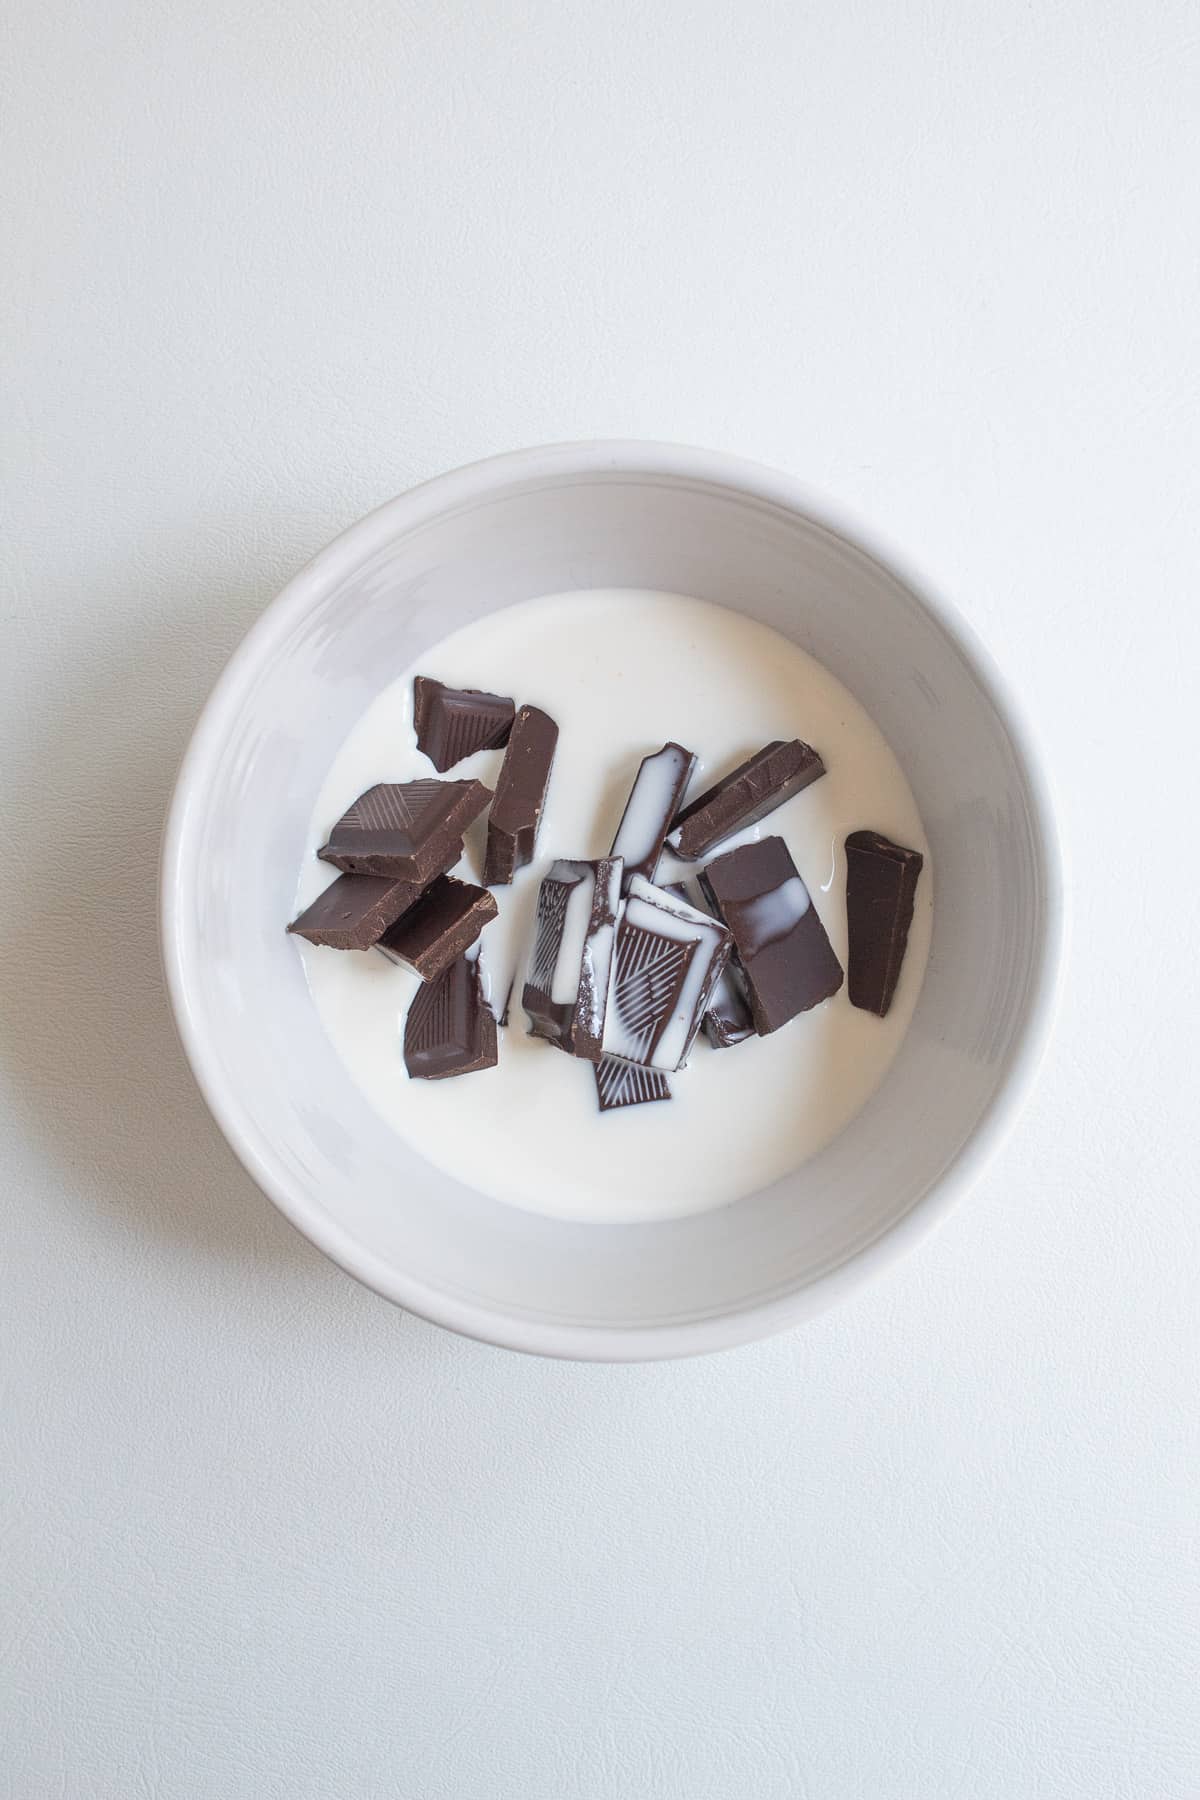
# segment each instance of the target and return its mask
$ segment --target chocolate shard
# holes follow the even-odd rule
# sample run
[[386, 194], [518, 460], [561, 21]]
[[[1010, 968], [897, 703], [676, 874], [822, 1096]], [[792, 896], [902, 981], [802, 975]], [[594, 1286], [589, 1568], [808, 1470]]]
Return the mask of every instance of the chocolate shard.
[[608, 1001], [623, 865], [619, 857], [590, 861], [558, 860], [551, 867], [539, 888], [533, 946], [522, 1002], [530, 1021], [530, 1034], [595, 1063], [600, 1060]]
[[730, 929], [756, 1030], [765, 1036], [839, 991], [844, 975], [807, 889], [782, 838], [771, 837], [735, 849], [707, 865], [698, 878], [707, 898]]
[[507, 744], [515, 716], [513, 699], [478, 690], [451, 688], [432, 678], [417, 676], [414, 681], [414, 722], [418, 747], [441, 773], [465, 758], [481, 750], [501, 747]]
[[847, 836], [848, 994], [852, 1005], [885, 1018], [892, 1004], [904, 957], [914, 908], [916, 888], [923, 865], [923, 855], [870, 830], [858, 830]]
[[[735, 950], [713, 989], [708, 1009], [702, 1019], [702, 1030], [712, 1047], [718, 1049], [732, 1047], [755, 1035], [753, 1019], [736, 977], [735, 968], [737, 959]], [[664, 891], [674, 894], [702, 911], [709, 911], [708, 902], [695, 876], [685, 881], [665, 884]]]
[[496, 1020], [483, 999], [477, 963], [464, 956], [453, 962], [433, 981], [421, 986], [412, 1003], [405, 1026], [404, 1057], [409, 1076], [415, 1079], [438, 1080], [494, 1067], [498, 1060]]
[[684, 1064], [731, 951], [731, 937], [724, 925], [640, 877], [635, 877], [618, 927], [614, 974], [603, 1039], [605, 1053], [670, 1073]]
[[477, 781], [445, 782], [430, 778], [395, 784], [379, 784], [362, 795], [333, 827], [328, 842], [317, 854], [348, 873], [399, 878], [423, 887], [460, 858], [463, 834], [489, 803], [489, 790]]
[[694, 861], [738, 831], [757, 822], [826, 773], [824, 763], [815, 749], [799, 740], [775, 740], [759, 751], [679, 812], [666, 842], [682, 860]]
[[419, 898], [421, 890], [418, 885], [385, 877], [341, 875], [286, 929], [317, 945], [346, 950], [366, 950], [375, 945], [397, 918]]
[[639, 875], [654, 882], [667, 833], [676, 817], [696, 764], [696, 755], [676, 743], [669, 742], [658, 752], [645, 758], [641, 764], [624, 810], [610, 854], [624, 859], [623, 893], [627, 894], [634, 875]]
[[671, 1099], [671, 1091], [666, 1076], [657, 1070], [620, 1060], [614, 1057], [604, 1056], [593, 1066], [600, 1112]]
[[413, 971], [425, 981], [433, 980], [475, 942], [486, 924], [497, 916], [497, 902], [487, 889], [440, 874], [413, 905], [388, 928], [376, 947], [392, 961]]
[[503, 885], [511, 882], [516, 871], [532, 860], [558, 737], [558, 726], [544, 711], [525, 705], [516, 716], [498, 781], [489, 821], [483, 878], [486, 885]]

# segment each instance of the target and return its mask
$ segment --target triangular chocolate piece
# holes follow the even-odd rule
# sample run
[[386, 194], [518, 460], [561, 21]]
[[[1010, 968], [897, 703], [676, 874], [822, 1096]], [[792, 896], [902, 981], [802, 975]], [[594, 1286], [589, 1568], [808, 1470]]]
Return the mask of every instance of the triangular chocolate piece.
[[434, 980], [422, 985], [412, 1003], [405, 1026], [404, 1054], [407, 1071], [412, 1078], [436, 1080], [494, 1067], [498, 1059], [496, 1020], [483, 999], [477, 963], [462, 955]]
[[478, 690], [451, 688], [431, 678], [419, 676], [414, 679], [414, 721], [418, 747], [440, 771], [444, 772], [463, 759], [482, 750], [502, 747], [508, 743], [515, 716], [513, 699]]

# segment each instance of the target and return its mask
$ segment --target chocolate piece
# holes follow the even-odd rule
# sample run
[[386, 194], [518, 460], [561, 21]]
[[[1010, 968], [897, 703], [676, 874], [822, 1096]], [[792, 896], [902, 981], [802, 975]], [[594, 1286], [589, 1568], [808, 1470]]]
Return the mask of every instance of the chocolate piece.
[[787, 742], [776, 740], [751, 757], [680, 812], [665, 842], [684, 860], [695, 861], [725, 839], [761, 819], [823, 775], [826, 769], [817, 751], [798, 739]]
[[395, 784], [379, 784], [364, 793], [333, 827], [328, 842], [318, 853], [321, 858], [356, 875], [382, 875], [407, 880], [423, 888], [460, 858], [464, 830], [484, 811], [491, 797], [488, 789], [476, 781], [450, 782], [426, 778]]
[[885, 1018], [892, 1003], [904, 957], [923, 858], [919, 852], [901, 846], [879, 833], [863, 829], [847, 836], [848, 994], [852, 1005]]
[[548, 715], [535, 707], [523, 706], [515, 719], [500, 774], [489, 820], [483, 879], [487, 885], [502, 885], [511, 882], [516, 871], [532, 860], [558, 737], [558, 727]]
[[507, 1028], [510, 1021], [510, 1013], [512, 997], [515, 986], [515, 976], [510, 982], [507, 989], [502, 1009], [497, 1020], [499, 1027]]
[[599, 1108], [602, 1112], [658, 1101], [671, 1099], [671, 1092], [666, 1076], [656, 1070], [605, 1055], [594, 1067]]
[[660, 751], [644, 759], [636, 777], [613, 843], [611, 855], [623, 858], [625, 864], [622, 891], [626, 895], [635, 874], [654, 881], [666, 836], [675, 818], [696, 764], [696, 755], [673, 742], [668, 742]]
[[699, 876], [701, 887], [731, 932], [755, 1027], [759, 1035], [767, 1035], [838, 991], [844, 975], [806, 887], [782, 838], [771, 837], [735, 849], [706, 866]]
[[530, 1020], [530, 1035], [546, 1039], [570, 1053], [598, 1063], [604, 1031], [623, 866], [620, 858], [605, 858], [595, 862], [556, 860], [539, 888], [533, 947], [522, 1002]]
[[288, 927], [288, 931], [304, 937], [314, 944], [344, 950], [367, 950], [378, 941], [398, 917], [420, 897], [421, 889], [418, 885], [385, 877], [341, 875]]
[[498, 915], [497, 902], [488, 890], [441, 874], [418, 900], [389, 927], [376, 947], [393, 961], [413, 971], [425, 981], [431, 981], [473, 944], [487, 923]]
[[431, 678], [417, 676], [414, 681], [414, 722], [418, 748], [443, 772], [465, 758], [481, 750], [501, 747], [508, 742], [515, 715], [513, 700], [483, 691], [453, 689]]
[[334, 826], [328, 842], [318, 853], [321, 858], [352, 874], [386, 876], [425, 886], [460, 858], [464, 831], [489, 803], [489, 790], [477, 781], [445, 782], [430, 778], [395, 784], [379, 784], [364, 793]]
[[604, 1052], [670, 1073], [684, 1064], [731, 949], [731, 935], [721, 923], [635, 875], [617, 933], [616, 963], [603, 1040]]
[[[756, 1034], [749, 1007], [737, 982], [735, 973], [736, 955], [735, 950], [713, 989], [709, 1005], [702, 1021], [702, 1029], [712, 1047], [718, 1049], [732, 1047]], [[708, 910], [708, 904], [697, 879], [693, 876], [689, 881], [665, 884], [664, 891], [674, 894], [700, 910]]]
[[411, 1078], [437, 1080], [494, 1067], [498, 1060], [496, 1020], [483, 999], [477, 963], [462, 955], [434, 980], [420, 987], [410, 1007], [404, 1034], [404, 1060]]

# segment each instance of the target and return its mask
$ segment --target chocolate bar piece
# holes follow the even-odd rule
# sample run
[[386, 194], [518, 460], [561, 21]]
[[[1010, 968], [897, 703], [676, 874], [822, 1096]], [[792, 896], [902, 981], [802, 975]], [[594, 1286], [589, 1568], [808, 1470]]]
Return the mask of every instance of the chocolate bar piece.
[[667, 833], [676, 817], [696, 764], [696, 756], [676, 743], [668, 742], [660, 751], [643, 759], [633, 785], [610, 854], [624, 859], [623, 893], [627, 894], [634, 875], [640, 875], [653, 883]]
[[362, 795], [334, 826], [328, 842], [317, 854], [350, 874], [388, 876], [423, 887], [459, 859], [464, 831], [489, 803], [489, 790], [478, 781], [446, 782], [430, 778], [395, 784], [379, 784]]
[[636, 875], [618, 927], [614, 976], [602, 1045], [606, 1053], [670, 1073], [684, 1064], [731, 951], [731, 937], [724, 925]]
[[498, 1058], [496, 1020], [484, 1001], [476, 962], [462, 955], [436, 978], [420, 987], [409, 1010], [404, 1037], [404, 1058], [409, 1075], [416, 1079], [436, 1080], [479, 1071], [496, 1065]]
[[516, 716], [503, 762], [490, 815], [483, 878], [487, 886], [511, 883], [515, 872], [532, 860], [558, 737], [558, 726], [544, 711], [525, 705]]
[[756, 1030], [765, 1036], [838, 991], [845, 977], [805, 885], [782, 838], [772, 837], [736, 848], [707, 865], [698, 878], [704, 893], [730, 929]]
[[606, 858], [594, 862], [559, 860], [552, 865], [539, 890], [532, 953], [522, 1001], [530, 1020], [530, 1034], [548, 1040], [571, 1054], [599, 1062], [604, 1031], [623, 866], [620, 858]]
[[671, 1099], [671, 1091], [666, 1076], [656, 1070], [605, 1055], [594, 1067], [599, 1109], [602, 1112], [658, 1101]]
[[923, 865], [922, 855], [870, 830], [858, 830], [847, 837], [848, 994], [852, 1005], [885, 1018], [892, 1003], [905, 953], [914, 907], [916, 888]]
[[684, 860], [695, 861], [725, 839], [760, 820], [823, 775], [826, 769], [817, 751], [798, 739], [787, 742], [776, 740], [762, 749], [679, 812], [665, 842]]
[[508, 742], [515, 715], [514, 700], [479, 690], [450, 688], [431, 678], [417, 676], [414, 681], [414, 722], [418, 747], [441, 773], [465, 758], [481, 750], [501, 747]]
[[498, 915], [498, 904], [489, 890], [442, 875], [437, 877], [421, 897], [386, 930], [376, 947], [392, 961], [415, 972], [425, 981], [431, 981], [473, 944], [487, 923]]
[[314, 944], [344, 950], [366, 950], [376, 943], [400, 915], [420, 897], [421, 889], [418, 885], [385, 877], [340, 875], [286, 930], [302, 936]]
[[[702, 1029], [711, 1046], [716, 1049], [732, 1047], [755, 1035], [754, 1023], [747, 1003], [737, 982], [735, 973], [736, 950], [714, 986], [709, 1005], [702, 1021]], [[707, 910], [707, 901], [696, 878], [692, 877], [688, 881], [665, 884], [664, 891], [672, 893], [700, 910]]]

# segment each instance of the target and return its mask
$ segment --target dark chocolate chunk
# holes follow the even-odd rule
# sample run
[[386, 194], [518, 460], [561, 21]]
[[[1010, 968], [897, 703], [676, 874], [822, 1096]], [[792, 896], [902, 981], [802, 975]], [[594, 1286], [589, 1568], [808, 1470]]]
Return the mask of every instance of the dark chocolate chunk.
[[421, 889], [415, 884], [386, 877], [341, 875], [288, 927], [288, 931], [304, 937], [314, 944], [344, 950], [366, 950], [378, 941], [398, 917], [420, 897]]
[[420, 986], [410, 1008], [404, 1035], [404, 1058], [409, 1075], [415, 1079], [438, 1080], [494, 1067], [498, 1060], [496, 1020], [483, 999], [477, 963], [464, 956], [457, 959], [433, 981]]
[[671, 1073], [685, 1062], [717, 982], [730, 956], [731, 938], [723, 924], [636, 876], [617, 931], [616, 963], [603, 1040], [604, 1052]]
[[601, 1112], [670, 1099], [671, 1091], [666, 1076], [657, 1070], [604, 1055], [594, 1068], [599, 1108]]
[[497, 902], [488, 890], [442, 874], [384, 934], [377, 946], [389, 959], [415, 972], [425, 981], [432, 980], [474, 943], [486, 924], [497, 916]]
[[424, 886], [459, 859], [464, 831], [489, 803], [489, 790], [477, 781], [445, 782], [430, 778], [395, 784], [380, 784], [365, 792], [334, 826], [327, 844], [317, 854], [350, 874], [386, 876]]
[[[702, 1020], [702, 1029], [712, 1047], [718, 1049], [732, 1047], [756, 1035], [749, 1007], [737, 982], [735, 971], [737, 958], [735, 950], [713, 989], [708, 1008]], [[701, 910], [708, 910], [707, 898], [703, 893], [696, 878], [692, 877], [686, 882], [666, 883], [663, 891], [672, 893]]]
[[800, 740], [773, 741], [688, 805], [677, 816], [666, 842], [683, 860], [694, 861], [739, 830], [757, 822], [823, 775], [826, 769], [817, 751]]
[[771, 837], [732, 850], [706, 866], [699, 876], [702, 889], [731, 932], [755, 1027], [760, 1036], [769, 1034], [839, 990], [845, 977], [809, 894], [781, 837]]
[[697, 760], [694, 754], [673, 742], [668, 742], [660, 751], [643, 759], [633, 785], [610, 854], [624, 859], [623, 893], [627, 894], [633, 877], [638, 874], [653, 883], [667, 833], [677, 815]]
[[502, 747], [507, 744], [515, 716], [513, 700], [483, 691], [453, 689], [431, 678], [417, 676], [414, 681], [414, 721], [418, 747], [440, 771], [445, 771], [463, 759], [482, 750]]
[[847, 837], [848, 994], [852, 1005], [886, 1017], [894, 996], [907, 944], [918, 880], [923, 866], [923, 855], [870, 830], [858, 830]]
[[535, 707], [523, 706], [518, 714], [512, 728], [489, 819], [483, 879], [487, 885], [502, 885], [511, 882], [516, 871], [532, 860], [558, 737], [558, 727], [548, 715]]
[[574, 1055], [599, 1062], [604, 1032], [623, 865], [618, 857], [593, 862], [560, 860], [553, 863], [539, 890], [532, 952], [522, 1002], [530, 1021], [530, 1035], [543, 1038]]

